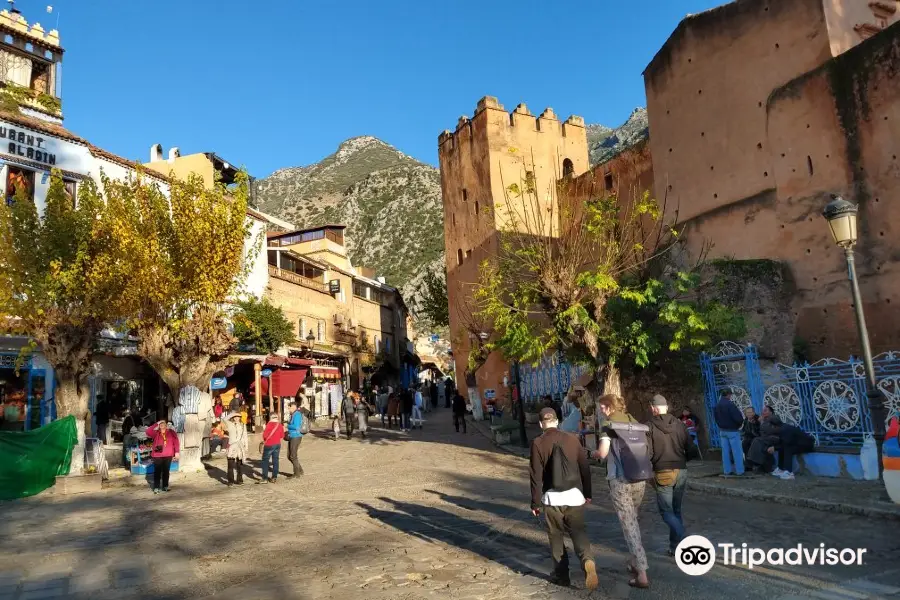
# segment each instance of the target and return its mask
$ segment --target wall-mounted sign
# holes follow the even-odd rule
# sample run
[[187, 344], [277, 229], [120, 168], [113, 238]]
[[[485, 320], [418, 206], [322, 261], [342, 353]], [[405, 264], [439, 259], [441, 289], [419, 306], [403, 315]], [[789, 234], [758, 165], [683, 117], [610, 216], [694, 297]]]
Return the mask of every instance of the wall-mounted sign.
[[210, 388], [214, 390], [225, 389], [227, 386], [227, 379], [223, 377], [215, 377], [217, 378], [212, 378], [210, 384]]
[[48, 151], [46, 138], [33, 135], [29, 133], [9, 127], [0, 126], [0, 138], [8, 140], [6, 149], [9, 154], [29, 159], [49, 165], [56, 165], [56, 154]]
[[492, 400], [496, 399], [496, 390], [492, 388], [485, 390], [484, 396], [486, 400]]
[[339, 294], [341, 290], [340, 284], [340, 280], [336, 279], [329, 281], [329, 292], [332, 294]]
[[272, 375], [272, 370], [270, 369], [263, 369], [260, 374], [260, 375], [264, 377], [268, 377]]

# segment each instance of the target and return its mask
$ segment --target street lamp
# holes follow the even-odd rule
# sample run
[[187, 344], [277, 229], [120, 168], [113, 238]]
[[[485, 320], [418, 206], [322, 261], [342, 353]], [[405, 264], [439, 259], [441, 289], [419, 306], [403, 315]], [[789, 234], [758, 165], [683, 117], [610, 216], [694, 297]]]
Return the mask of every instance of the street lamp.
[[866, 394], [871, 418], [873, 423], [873, 437], [876, 442], [879, 476], [883, 481], [882, 447], [885, 435], [885, 424], [887, 413], [883, 394], [877, 387], [870, 345], [856, 271], [853, 248], [857, 241], [857, 206], [838, 195], [832, 195], [832, 200], [823, 211], [823, 215], [827, 221], [836, 244], [844, 249], [853, 299], [858, 330], [861, 342], [867, 382]]

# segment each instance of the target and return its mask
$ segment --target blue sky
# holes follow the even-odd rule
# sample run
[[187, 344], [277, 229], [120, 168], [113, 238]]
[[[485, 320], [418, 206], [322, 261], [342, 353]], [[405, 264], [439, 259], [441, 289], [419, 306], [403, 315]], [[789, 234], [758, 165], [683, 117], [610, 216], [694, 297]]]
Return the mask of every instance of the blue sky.
[[[17, 5], [29, 22], [40, 21], [48, 30], [58, 23], [64, 49], [63, 104], [67, 127], [105, 149], [144, 162], [153, 143], [180, 147], [183, 154], [210, 150], [262, 177], [281, 167], [310, 164], [333, 152], [342, 139], [360, 135], [375, 135], [424, 162], [436, 164], [436, 139], [442, 129], [452, 129], [461, 114], [471, 114], [479, 97], [493, 94], [511, 111], [518, 102], [527, 102], [533, 113], [551, 105], [559, 115], [580, 114], [589, 122], [617, 126], [645, 99], [641, 72], [684, 15], [723, 3], [717, 0], [595, 0], [540, 2], [529, 0], [256, 0], [18, 0]], [[45, 13], [48, 2], [55, 7], [52, 15]]]

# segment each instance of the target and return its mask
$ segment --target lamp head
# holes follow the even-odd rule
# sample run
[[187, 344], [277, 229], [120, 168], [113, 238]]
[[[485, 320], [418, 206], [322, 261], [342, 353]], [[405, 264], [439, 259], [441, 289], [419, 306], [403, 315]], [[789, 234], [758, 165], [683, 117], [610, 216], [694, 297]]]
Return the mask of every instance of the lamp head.
[[831, 201], [825, 207], [822, 214], [826, 219], [833, 237], [837, 245], [846, 248], [852, 247], [857, 242], [857, 218], [858, 206], [844, 199], [839, 195], [834, 194]]

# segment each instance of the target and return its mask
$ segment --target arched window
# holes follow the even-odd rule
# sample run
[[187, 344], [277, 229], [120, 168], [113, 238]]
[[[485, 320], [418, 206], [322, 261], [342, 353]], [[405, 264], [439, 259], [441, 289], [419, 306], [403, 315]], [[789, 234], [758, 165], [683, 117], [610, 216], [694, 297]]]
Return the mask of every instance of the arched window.
[[569, 159], [565, 158], [562, 163], [563, 169], [563, 177], [570, 177], [574, 176], [574, 166], [573, 162]]
[[463, 261], [463, 252], [460, 248], [457, 251], [457, 257], [458, 265], [462, 265]]

